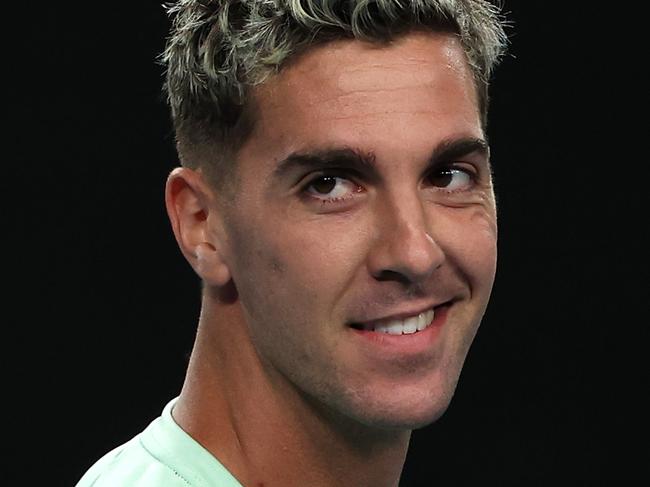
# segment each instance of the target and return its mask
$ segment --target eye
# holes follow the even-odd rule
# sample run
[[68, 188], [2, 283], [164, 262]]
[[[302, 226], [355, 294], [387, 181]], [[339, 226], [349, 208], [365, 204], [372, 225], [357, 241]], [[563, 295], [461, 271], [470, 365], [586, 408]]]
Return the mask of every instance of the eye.
[[473, 186], [476, 180], [476, 174], [469, 169], [457, 167], [445, 167], [431, 173], [427, 178], [428, 182], [435, 187], [443, 189], [449, 192], [468, 190]]
[[360, 191], [360, 187], [351, 181], [342, 177], [330, 175], [324, 175], [314, 179], [305, 186], [305, 192], [310, 196], [325, 202], [341, 200], [349, 198], [352, 194]]

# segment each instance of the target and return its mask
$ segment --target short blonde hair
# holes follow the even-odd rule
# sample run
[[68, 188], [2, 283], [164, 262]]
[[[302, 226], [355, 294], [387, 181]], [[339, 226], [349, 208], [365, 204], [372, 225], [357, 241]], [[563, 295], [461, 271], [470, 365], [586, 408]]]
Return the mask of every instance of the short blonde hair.
[[281, 69], [285, 63], [311, 46], [339, 39], [358, 39], [373, 42], [385, 42], [415, 29], [453, 32], [459, 37], [475, 80], [483, 124], [487, 123], [488, 83], [493, 69], [504, 52], [507, 42], [499, 6], [483, 0], [180, 0], [166, 7], [173, 20], [171, 32], [161, 59], [166, 68], [165, 88], [176, 133], [177, 147], [182, 164], [192, 168], [203, 167], [217, 183], [253, 127], [255, 115], [250, 96], [250, 89]]

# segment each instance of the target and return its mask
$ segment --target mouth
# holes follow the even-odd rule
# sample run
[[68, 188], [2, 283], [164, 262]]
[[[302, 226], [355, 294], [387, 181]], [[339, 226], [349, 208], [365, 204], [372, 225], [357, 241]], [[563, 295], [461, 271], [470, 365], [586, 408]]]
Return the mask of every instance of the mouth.
[[423, 331], [433, 325], [437, 314], [440, 314], [452, 305], [450, 301], [409, 316], [386, 318], [360, 323], [353, 323], [349, 326], [356, 330], [367, 332], [372, 332], [390, 335], [412, 335]]

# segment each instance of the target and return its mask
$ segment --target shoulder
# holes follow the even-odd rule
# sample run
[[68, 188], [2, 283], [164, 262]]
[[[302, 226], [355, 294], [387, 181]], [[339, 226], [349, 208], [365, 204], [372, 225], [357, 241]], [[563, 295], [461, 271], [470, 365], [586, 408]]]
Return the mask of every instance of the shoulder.
[[145, 487], [154, 486], [177, 487], [199, 487], [181, 476], [173, 467], [162, 462], [153, 456], [142, 444], [140, 434], [133, 439], [109, 452], [96, 462], [81, 478], [76, 487]]
[[75, 487], [241, 487], [241, 485], [220, 462], [176, 424], [171, 414], [176, 398], [167, 403], [160, 417], [152, 421], [146, 429], [129, 441], [106, 454], [88, 470]]

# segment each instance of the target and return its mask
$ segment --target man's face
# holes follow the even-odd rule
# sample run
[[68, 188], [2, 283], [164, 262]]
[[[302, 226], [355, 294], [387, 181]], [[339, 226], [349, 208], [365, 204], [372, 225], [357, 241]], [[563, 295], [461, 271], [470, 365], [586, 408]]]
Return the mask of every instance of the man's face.
[[325, 408], [367, 425], [410, 430], [431, 422], [444, 412], [451, 398], [467, 352], [485, 311], [495, 274], [497, 230], [494, 197], [473, 79], [458, 40], [452, 35], [413, 33], [382, 47], [354, 41], [340, 41], [315, 48], [256, 89], [258, 120], [255, 130], [238, 155], [236, 204], [226, 210], [227, 259], [253, 343], [268, 373]]

